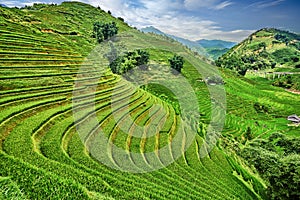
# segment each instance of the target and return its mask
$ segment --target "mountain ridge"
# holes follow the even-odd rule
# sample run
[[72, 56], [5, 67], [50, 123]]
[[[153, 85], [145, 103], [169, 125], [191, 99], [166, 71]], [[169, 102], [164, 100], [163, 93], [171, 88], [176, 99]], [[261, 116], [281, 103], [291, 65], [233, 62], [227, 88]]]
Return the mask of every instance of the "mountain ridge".
[[213, 60], [215, 60], [222, 55], [227, 52], [230, 48], [236, 44], [235, 42], [226, 41], [220, 40], [209, 40], [205, 39], [194, 41], [189, 40], [184, 38], [165, 33], [153, 26], [150, 26], [143, 28], [140, 30], [146, 33], [153, 33], [169, 37], [179, 42], [197, 52], [201, 55], [205, 56], [212, 59]]

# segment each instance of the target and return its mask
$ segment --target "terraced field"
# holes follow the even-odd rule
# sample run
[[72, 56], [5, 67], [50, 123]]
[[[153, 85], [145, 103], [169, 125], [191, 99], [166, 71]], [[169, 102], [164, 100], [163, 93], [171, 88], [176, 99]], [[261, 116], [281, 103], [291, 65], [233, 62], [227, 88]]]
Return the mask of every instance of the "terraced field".
[[[81, 123], [83, 128], [88, 126], [86, 144], [88, 145], [97, 127], [89, 126], [89, 115], [82, 116], [82, 119], [74, 122], [72, 111], [72, 98], [73, 86], [72, 81], [76, 76], [76, 67], [83, 58], [71, 52], [59, 51], [59, 47], [38, 38], [23, 35], [19, 39], [14, 41], [13, 46], [20, 46], [28, 42], [27, 38], [34, 39], [34, 44], [43, 42], [43, 50], [49, 52], [43, 55], [40, 51], [30, 53], [33, 47], [29, 45], [24, 54], [19, 51], [8, 51], [1, 48], [1, 54], [6, 56], [1, 58], [1, 80], [10, 81], [1, 92], [1, 161], [1, 175], [7, 178], [2, 181], [7, 187], [15, 190], [10, 194], [20, 198], [63, 197], [73, 198], [104, 197], [123, 198], [199, 198], [203, 197], [223, 199], [225, 195], [233, 196], [237, 195], [234, 190], [216, 176], [215, 171], [211, 172], [204, 165], [200, 168], [203, 173], [195, 175], [197, 168], [202, 165], [194, 151], [179, 162], [161, 171], [143, 175], [135, 175], [110, 169], [98, 163], [87, 153], [84, 145], [76, 133], [75, 125]], [[148, 93], [135, 89], [123, 80], [111, 74], [107, 74], [99, 80], [95, 97], [96, 114], [110, 140], [116, 144], [127, 148], [129, 152], [136, 151], [141, 153], [158, 149], [160, 145], [166, 144], [168, 139], [167, 133], [176, 127], [176, 119], [174, 109]], [[164, 136], [157, 132], [153, 138], [138, 140], [130, 135], [119, 130], [117, 125], [126, 119], [126, 115], [121, 117], [119, 121], [115, 121], [111, 113], [123, 113], [122, 106], [127, 105], [126, 98], [130, 95], [130, 116], [141, 124], [159, 122], [165, 119], [171, 127], [163, 127], [166, 132]], [[246, 191], [238, 195], [253, 196], [252, 192], [227, 172], [222, 175], [224, 179]], [[82, 103], [75, 108], [78, 112], [88, 106], [89, 95], [82, 95], [78, 97]], [[113, 95], [117, 105], [116, 111], [111, 111], [109, 98]], [[16, 33], [10, 32], [0, 36], [6, 38], [15, 38]], [[149, 109], [156, 104], [165, 105], [161, 107], [157, 107], [149, 116]], [[218, 162], [208, 160], [207, 165], [219, 166]], [[219, 193], [211, 195], [210, 190], [215, 190], [215, 187], [220, 187]], [[57, 51], [54, 53], [47, 49], [47, 44]], [[84, 88], [76, 88], [76, 92], [83, 92]], [[139, 160], [132, 161], [137, 168]], [[133, 126], [129, 126], [128, 133], [132, 132]], [[15, 80], [25, 85], [15, 85]], [[150, 168], [152, 164], [144, 157]], [[13, 182], [17, 188], [10, 188]], [[46, 81], [51, 77], [51, 85]], [[216, 156], [219, 154], [223, 156], [220, 152], [215, 152]], [[84, 79], [76, 81], [90, 81]], [[231, 177], [228, 181], [227, 176]]]
[[[1, 23], [6, 25], [0, 27], [0, 199], [223, 199], [261, 199], [259, 192], [263, 186], [255, 182], [254, 176], [246, 181], [233, 165], [234, 159], [226, 155], [219, 144], [209, 152], [203, 154], [203, 146], [206, 142], [206, 128], [215, 114], [212, 110], [210, 87], [200, 81], [215, 68], [193, 56], [191, 52], [175, 42], [169, 41], [162, 37], [145, 35], [136, 30], [130, 30], [122, 22], [118, 22], [122, 27], [119, 39], [129, 48], [147, 48], [151, 53], [152, 64], [166, 65], [168, 54], [178, 53], [184, 56], [187, 61], [182, 73], [196, 94], [201, 116], [200, 121], [203, 125], [201, 130], [192, 129], [179, 132], [182, 117], [176, 113], [172, 106], [158, 97], [136, 86], [124, 78], [113, 74], [106, 68], [98, 68], [104, 65], [102, 60], [87, 56], [96, 44], [87, 42], [84, 48], [86, 52], [79, 51], [81, 44], [72, 44], [73, 37], [53, 33], [33, 34], [32, 30], [38, 31], [38, 25], [27, 25], [1, 17]], [[264, 86], [240, 80], [228, 71], [222, 71], [227, 86], [226, 90], [228, 97], [228, 114], [222, 134], [222, 143], [233, 138], [239, 139], [250, 126], [257, 137], [264, 137], [272, 131], [288, 130], [283, 121], [285, 114], [299, 109], [299, 96], [287, 93], [280, 89], [268, 88], [263, 92], [258, 92], [256, 88]], [[10, 11], [11, 13], [28, 12], [42, 21], [40, 27], [44, 26], [41, 16], [60, 10], [77, 13], [100, 12], [95, 8], [79, 3], [66, 3], [60, 6], [47, 8], [42, 11]], [[273, 109], [270, 115], [278, 113], [278, 127], [271, 127], [274, 121], [268, 119], [268, 114], [257, 114], [253, 109], [253, 103], [258, 95], [263, 103], [272, 102]], [[283, 92], [287, 98], [296, 100], [287, 104], [278, 95]], [[289, 134], [296, 134], [300, 129], [290, 127]], [[100, 17], [113, 18], [101, 11]], [[141, 135], [137, 135], [140, 127], [145, 127]], [[163, 148], [167, 149], [164, 154], [160, 153]], [[190, 135], [194, 135], [193, 140], [189, 141]], [[120, 149], [125, 153], [117, 154]], [[82, 36], [77, 41], [86, 39]], [[240, 104], [235, 103], [241, 99]], [[103, 136], [108, 140], [102, 140]]]

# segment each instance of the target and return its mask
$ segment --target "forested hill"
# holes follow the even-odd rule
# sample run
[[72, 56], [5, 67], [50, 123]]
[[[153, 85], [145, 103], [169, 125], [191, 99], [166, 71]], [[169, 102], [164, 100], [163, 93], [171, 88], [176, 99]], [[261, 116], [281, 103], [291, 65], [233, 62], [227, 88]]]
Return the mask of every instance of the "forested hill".
[[247, 70], [255, 70], [278, 71], [297, 71], [300, 67], [300, 35], [286, 31], [276, 29], [272, 28], [264, 28], [254, 33], [242, 42], [234, 47], [216, 61], [217, 66], [226, 68], [234, 70], [238, 72], [244, 76]]

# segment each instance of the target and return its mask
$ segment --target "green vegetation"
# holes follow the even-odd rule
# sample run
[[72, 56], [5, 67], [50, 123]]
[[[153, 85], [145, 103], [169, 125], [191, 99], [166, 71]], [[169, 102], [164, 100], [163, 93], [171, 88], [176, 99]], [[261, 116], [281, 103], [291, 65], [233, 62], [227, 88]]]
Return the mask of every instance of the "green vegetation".
[[262, 29], [254, 33], [241, 43], [236, 46], [216, 61], [216, 65], [220, 67], [230, 69], [236, 71], [241, 75], [245, 76], [247, 72], [250, 74], [248, 77], [252, 78], [253, 76], [261, 76], [261, 73], [291, 72], [295, 74], [286, 77], [278, 77], [276, 73], [272, 77], [277, 79], [271, 83], [275, 86], [277, 86], [290, 89], [299, 90], [299, 74], [296, 73], [300, 65], [300, 52], [299, 48], [300, 42], [300, 36], [296, 34], [285, 31], [274, 29]]
[[181, 111], [179, 103], [177, 98], [175, 94], [167, 88], [165, 86], [158, 84], [151, 83], [151, 84], [144, 85], [141, 87], [142, 89], [151, 93], [158, 97], [164, 101], [170, 104], [174, 108], [177, 115], [179, 115]]
[[262, 29], [254, 33], [241, 43], [233, 48], [228, 52], [216, 61], [217, 66], [227, 68], [238, 71], [241, 75], [245, 75], [247, 70], [267, 70], [272, 71], [272, 69], [285, 67], [286, 68], [292, 69], [299, 65], [300, 53], [299, 47], [300, 43], [300, 36], [296, 34], [288, 32], [275, 29]]
[[146, 70], [148, 67], [147, 68], [147, 64], [149, 61], [149, 56], [150, 56], [148, 52], [144, 50], [140, 49], [137, 50], [132, 52], [126, 52], [125, 55], [119, 56], [114, 60], [110, 63], [110, 68], [113, 73], [121, 75], [122, 74], [126, 73], [134, 68], [138, 66], [142, 69]]
[[169, 62], [172, 69], [177, 70], [175, 71], [180, 73], [182, 68], [183, 68], [184, 61], [183, 57], [178, 55], [174, 55], [173, 57], [169, 59]]
[[269, 196], [273, 199], [300, 199], [300, 176], [299, 178], [300, 160], [299, 156], [300, 150], [300, 138], [291, 138], [286, 136], [282, 134], [275, 133], [275, 134], [270, 135], [268, 139], [263, 140], [259, 139], [253, 141], [241, 150], [239, 154], [251, 165], [255, 167], [261, 175], [269, 184], [268, 191]]
[[275, 79], [275, 80], [272, 84], [272, 85], [285, 88], [290, 89], [296, 90], [300, 91], [300, 76], [292, 75], [286, 75], [288, 76], [283, 76], [279, 78]]
[[[0, 199], [183, 199], [268, 199], [264, 191], [273, 192], [274, 198], [287, 197], [298, 197], [298, 185], [289, 185], [285, 188], [277, 189], [281, 184], [285, 186], [289, 182], [297, 183], [299, 175], [298, 162], [298, 147], [299, 127], [287, 125], [286, 117], [300, 110], [300, 96], [270, 85], [270, 81], [257, 77], [253, 80], [237, 75], [228, 69], [220, 68], [221, 76], [210, 76], [210, 72], [215, 70], [213, 66], [205, 62], [192, 52], [173, 40], [160, 36], [143, 34], [98, 8], [78, 2], [66, 2], [59, 5], [38, 4], [22, 9], [0, 7], [0, 144]], [[200, 112], [200, 119], [195, 124], [196, 137], [191, 141], [191, 146], [187, 147], [187, 136], [192, 135], [193, 131], [176, 132], [180, 125], [181, 111], [177, 97], [169, 88], [156, 84], [144, 85], [141, 90], [119, 75], [137, 66], [147, 69], [151, 78], [157, 76], [153, 66], [158, 66], [158, 70], [170, 72], [170, 61], [174, 62], [174, 66], [188, 82], [196, 95], [199, 106], [187, 105]], [[210, 97], [209, 87], [220, 87], [224, 84], [226, 90], [227, 100], [227, 112], [225, 125], [215, 148], [205, 157], [201, 157], [201, 147], [205, 142], [212, 113], [211, 108], [215, 101]], [[97, 43], [93, 35], [96, 21], [105, 24], [115, 24], [118, 29], [116, 39], [108, 43], [108, 54], [99, 56], [92, 55], [106, 42]], [[260, 162], [269, 162], [269, 155], [277, 154], [277, 164], [267, 172], [273, 172], [267, 177], [262, 174], [257, 174], [251, 163], [252, 155], [247, 149], [262, 148], [255, 155], [258, 160], [261, 152], [267, 152]], [[98, 161], [96, 155], [91, 153], [95, 148], [94, 142], [100, 134], [100, 129], [113, 146], [108, 144], [101, 156], [107, 156], [107, 160], [114, 163], [114, 169]], [[165, 158], [175, 158], [179, 153], [179, 158], [171, 164], [159, 170], [136, 174], [122, 171], [116, 169], [124, 163], [136, 170], [148, 166], [150, 170], [163, 162]], [[284, 145], [275, 143], [273, 132], [279, 132], [285, 134]], [[114, 156], [117, 147], [128, 153], [123, 157]], [[176, 86], [178, 76], [173, 75], [172, 82]], [[165, 147], [169, 151], [165, 154], [157, 153]], [[205, 81], [209, 75], [211, 83], [216, 83], [208, 86]], [[270, 140], [275, 149], [266, 149]], [[117, 66], [114, 74], [109, 66]], [[142, 133], [138, 131], [139, 126], [145, 127]], [[138, 154], [141, 159], [136, 159], [132, 153]], [[148, 152], [157, 152], [153, 158]], [[95, 113], [89, 110], [93, 105]], [[95, 93], [90, 93], [90, 89], [95, 89]], [[95, 116], [100, 124], [94, 122]], [[248, 167], [242, 163], [250, 162]], [[179, 140], [175, 140], [175, 136], [180, 136]], [[74, 120], [74, 113], [79, 117]], [[261, 142], [258, 147], [253, 145]]]
[[115, 22], [109, 23], [105, 23], [95, 22], [94, 24], [93, 33], [93, 37], [95, 37], [96, 38], [98, 43], [100, 43], [112, 37], [118, 33], [118, 27], [117, 27]]

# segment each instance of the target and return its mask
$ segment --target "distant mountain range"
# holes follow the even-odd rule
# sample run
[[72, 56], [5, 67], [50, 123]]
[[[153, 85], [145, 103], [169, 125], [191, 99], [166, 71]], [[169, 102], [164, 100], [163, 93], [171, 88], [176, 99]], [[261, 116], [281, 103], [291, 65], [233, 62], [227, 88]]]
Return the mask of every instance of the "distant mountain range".
[[171, 38], [179, 42], [188, 47], [194, 51], [198, 52], [199, 54], [204, 56], [209, 57], [209, 56], [204, 48], [198, 43], [194, 41], [190, 41], [190, 40], [179, 37], [169, 34], [167, 34], [152, 26], [148, 26], [150, 27], [143, 28], [140, 30], [146, 33], [154, 33], [160, 35], [166, 36]]
[[222, 48], [224, 49], [225, 48], [229, 49], [236, 45], [236, 43], [234, 42], [225, 41], [221, 40], [211, 40], [201, 39], [203, 40], [199, 40], [195, 42], [199, 43], [202, 47], [207, 48], [218, 48], [222, 49]]
[[237, 43], [220, 40], [208, 40], [204, 39], [196, 41], [193, 41], [183, 38], [168, 34], [167, 34], [152, 26], [148, 26], [150, 27], [143, 28], [140, 30], [146, 33], [153, 33], [169, 37], [179, 42], [202, 55], [212, 59], [215, 60], [224, 54]]
[[4, 4], [0, 4], [0, 7], [8, 7]]

